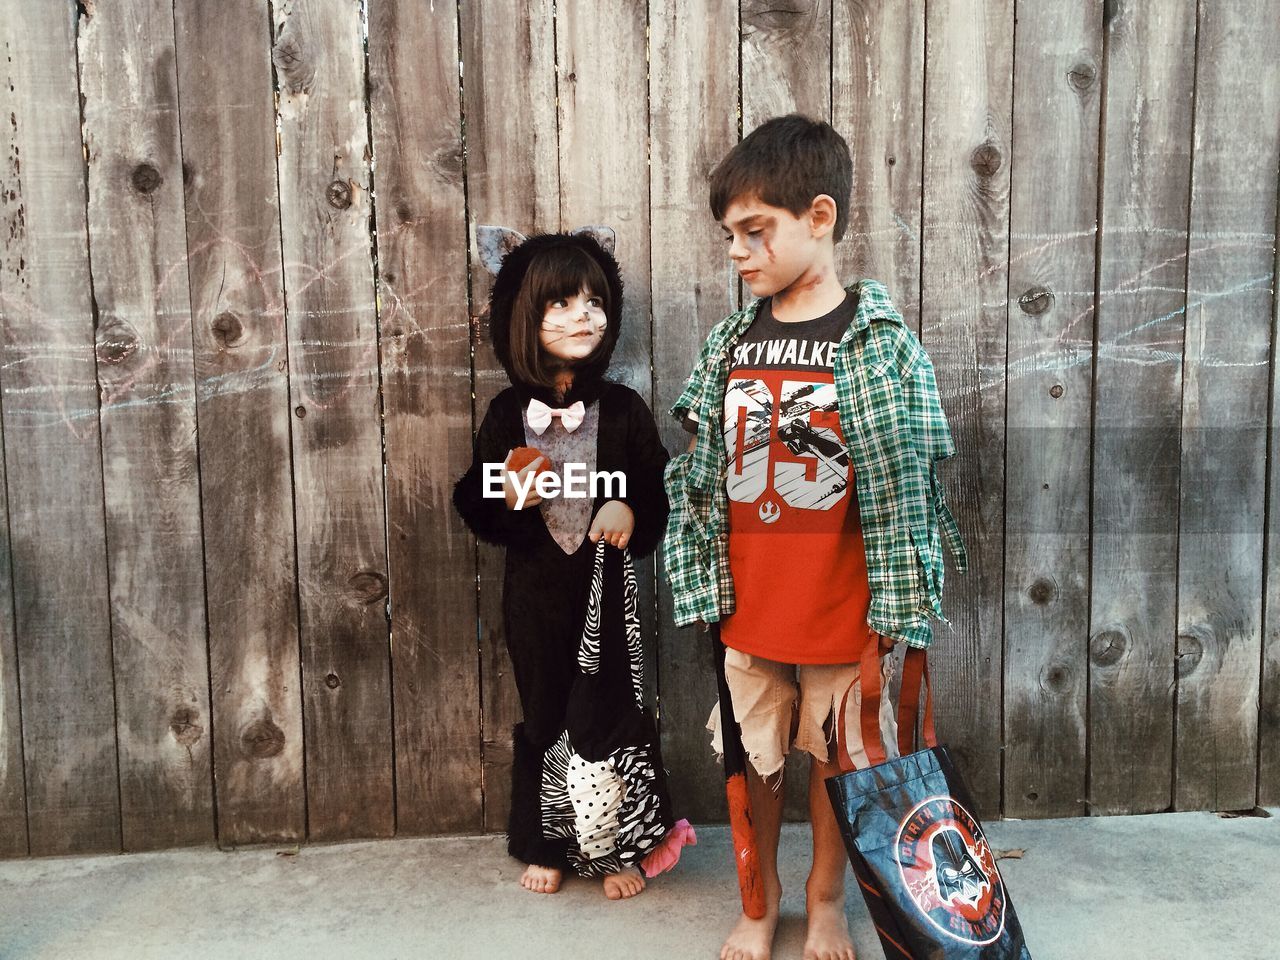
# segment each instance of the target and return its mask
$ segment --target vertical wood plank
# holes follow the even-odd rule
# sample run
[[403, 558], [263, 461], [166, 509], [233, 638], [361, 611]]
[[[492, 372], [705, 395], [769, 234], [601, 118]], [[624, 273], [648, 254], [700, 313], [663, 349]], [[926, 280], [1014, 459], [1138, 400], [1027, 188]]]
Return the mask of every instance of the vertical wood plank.
[[471, 416], [467, 298], [467, 237], [458, 77], [459, 48], [457, 3], [438, 2], [430, 7], [375, 3], [369, 10], [370, 102], [377, 169], [380, 327], [382, 335], [391, 580], [398, 826], [404, 832], [478, 831], [482, 826], [480, 679], [474, 616], [474, 545], [451, 503], [453, 483], [471, 461]]
[[[643, 95], [647, 89], [645, 5], [624, 0], [560, 0], [556, 7], [557, 73], [560, 132], [559, 149], [561, 179], [560, 218], [565, 230], [596, 223], [609, 226], [617, 233], [617, 255], [626, 287], [622, 328], [610, 368], [610, 378], [628, 384], [648, 402], [652, 396], [651, 360], [649, 210], [647, 159], [648, 106]], [[600, 37], [609, 37], [608, 55], [599, 47]]]
[[1101, 7], [1095, 4], [1031, 4], [1020, 8], [1016, 36], [1010, 214], [1005, 513], [1004, 662], [1004, 814], [1022, 818], [1085, 814], [1088, 670], [1089, 481], [1098, 152], [1102, 49]]
[[[1262, 621], [1263, 543], [1268, 415], [1268, 380], [1274, 281], [1275, 170], [1280, 159], [1280, 65], [1268, 34], [1257, 25], [1280, 22], [1280, 4], [1274, 0], [1233, 0], [1199, 4], [1191, 204], [1188, 239], [1186, 345], [1183, 369], [1176, 665], [1178, 674], [1174, 804], [1177, 809], [1236, 809], [1254, 806], [1257, 790], [1257, 724]], [[1271, 123], [1256, 124], [1256, 117], [1271, 117]]]
[[744, 136], [765, 120], [792, 112], [799, 112], [816, 119], [830, 119], [832, 82], [832, 0], [789, 0], [785, 4], [769, 0], [741, 0], [742, 130]]
[[[22, 747], [19, 690], [19, 673], [14, 634], [13, 579], [10, 555], [11, 541], [9, 531], [7, 481], [4, 459], [3, 406], [0, 402], [0, 858], [23, 856], [29, 854]], [[0, 321], [9, 317], [4, 298], [11, 269], [6, 252], [0, 255]], [[6, 207], [15, 160], [10, 148], [0, 180], [0, 210]], [[2, 224], [12, 227], [11, 211], [4, 209]], [[3, 397], [3, 371], [0, 371], [0, 401]], [[0, 85], [7, 90], [7, 76]], [[6, 105], [0, 93], [0, 106]]]
[[156, 849], [214, 839], [208, 675], [194, 385], [172, 3], [149, 0], [137, 4], [104, 6], [81, 20], [79, 44], [83, 129], [88, 167], [88, 218], [93, 289], [98, 309], [97, 366], [100, 396], [123, 837], [125, 850]]
[[[1276, 245], [1273, 267], [1271, 326], [1272, 348], [1269, 371], [1271, 404], [1268, 434], [1268, 460], [1267, 521], [1264, 575], [1264, 624], [1259, 713], [1259, 771], [1258, 804], [1266, 806], [1280, 804], [1280, 475], [1275, 466], [1280, 460], [1280, 369], [1275, 349], [1280, 345], [1280, 289], [1274, 277], [1280, 277], [1280, 245]], [[1273, 245], [1280, 230], [1280, 210], [1278, 208], [1272, 232]]]
[[845, 283], [864, 277], [883, 281], [910, 327], [919, 331], [920, 277], [925, 0], [835, 0], [833, 7], [832, 48], [832, 123], [848, 142], [853, 159], [854, 174], [848, 233], [836, 247], [836, 271]]
[[988, 0], [977, 6], [952, 0], [934, 0], [928, 4], [926, 32], [926, 98], [921, 339], [934, 364], [941, 396], [959, 452], [946, 480], [968, 548], [970, 572], [951, 581], [948, 603], [953, 630], [935, 622], [939, 728], [957, 755], [983, 816], [998, 813], [1001, 778], [1000, 728], [1002, 652], [1003, 543], [1006, 323], [1010, 130], [1013, 58], [1013, 12], [1011, 0]]
[[[503, 225], [527, 234], [559, 229], [559, 164], [556, 103], [555, 30], [552, 0], [518, 0], [514, 8], [472, 3], [461, 4], [463, 82], [470, 237], [479, 224]], [[503, 549], [487, 544], [477, 544], [476, 561], [481, 675], [484, 830], [504, 831], [509, 813], [513, 726], [521, 719], [519, 700], [511, 675], [502, 622]], [[474, 426], [478, 427], [492, 398], [509, 383], [493, 352], [487, 328], [487, 305], [494, 280], [470, 250], [470, 308], [474, 386]]]
[[372, 261], [370, 155], [365, 97], [365, 67], [360, 6], [341, 0], [276, 5], [273, 54], [278, 85], [280, 203], [288, 332], [298, 567], [308, 835], [317, 838], [389, 835], [395, 830], [387, 569], [379, 385], [379, 346]]
[[1171, 799], [1175, 635], [1177, 609], [1178, 463], [1194, 52], [1195, 5], [1130, 0], [1108, 5], [1107, 42], [1095, 392], [1090, 643], [1090, 805], [1094, 813], [1147, 812], [1168, 808]]
[[95, 308], [90, 284], [85, 185], [76, 66], [77, 11], [71, 5], [31, 5], [5, 0], [0, 5], [0, 41], [3, 45], [3, 204], [5, 223], [0, 260], [0, 326], [3, 378], [3, 411], [16, 648], [21, 671], [22, 724], [31, 854], [35, 855], [118, 850], [121, 838], [98, 393], [94, 359]]
[[[651, 6], [650, 132], [652, 151], [650, 174], [654, 344], [654, 412], [665, 447], [675, 456], [686, 452], [689, 436], [667, 413], [683, 388], [707, 331], [737, 306], [738, 284], [708, 207], [708, 175], [717, 162], [738, 141], [738, 13], [736, 0], [654, 0]], [[694, 627], [674, 627], [670, 590], [661, 576], [659, 595], [660, 718], [664, 761], [671, 774], [672, 799], [679, 815], [698, 820], [724, 821], [726, 810], [722, 773], [714, 761], [705, 724], [715, 699], [715, 681], [708, 636]]]
[[175, 0], [174, 11], [186, 204], [187, 267], [191, 299], [205, 558], [215, 792], [219, 842], [225, 845], [302, 838], [305, 832], [305, 810], [287, 365], [268, 7], [260, 3], [210, 4], [194, 0]]

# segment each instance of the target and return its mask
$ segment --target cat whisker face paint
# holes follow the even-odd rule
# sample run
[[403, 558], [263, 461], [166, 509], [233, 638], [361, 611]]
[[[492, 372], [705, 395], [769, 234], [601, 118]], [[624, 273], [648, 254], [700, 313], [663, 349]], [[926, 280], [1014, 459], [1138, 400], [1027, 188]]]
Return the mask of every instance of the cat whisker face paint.
[[559, 297], [546, 303], [538, 337], [540, 344], [552, 357], [569, 364], [590, 356], [603, 340], [608, 321], [603, 298], [584, 287], [574, 295]]

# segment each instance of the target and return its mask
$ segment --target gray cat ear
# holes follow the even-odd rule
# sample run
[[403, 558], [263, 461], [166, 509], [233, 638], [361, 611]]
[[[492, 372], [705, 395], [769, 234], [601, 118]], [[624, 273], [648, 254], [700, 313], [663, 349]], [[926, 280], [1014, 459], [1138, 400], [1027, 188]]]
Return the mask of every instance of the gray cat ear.
[[506, 255], [528, 239], [519, 232], [505, 227], [493, 225], [478, 225], [476, 229], [476, 238], [478, 255], [483, 265], [492, 275], [496, 276]]
[[607, 252], [611, 255], [615, 255], [616, 241], [616, 234], [612, 228], [602, 225], [588, 225], [569, 231], [575, 235], [587, 235], [594, 239]]

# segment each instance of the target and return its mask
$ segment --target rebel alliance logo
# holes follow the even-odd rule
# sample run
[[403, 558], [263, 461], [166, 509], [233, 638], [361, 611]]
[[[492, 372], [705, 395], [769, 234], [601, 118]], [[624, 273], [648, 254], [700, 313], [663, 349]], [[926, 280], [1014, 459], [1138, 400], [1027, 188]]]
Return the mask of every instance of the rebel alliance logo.
[[947, 795], [925, 799], [911, 810], [900, 824], [895, 849], [903, 884], [914, 904], [937, 929], [959, 941], [974, 945], [993, 943], [1003, 932], [1005, 920], [1005, 894], [991, 850], [976, 819], [960, 804]]

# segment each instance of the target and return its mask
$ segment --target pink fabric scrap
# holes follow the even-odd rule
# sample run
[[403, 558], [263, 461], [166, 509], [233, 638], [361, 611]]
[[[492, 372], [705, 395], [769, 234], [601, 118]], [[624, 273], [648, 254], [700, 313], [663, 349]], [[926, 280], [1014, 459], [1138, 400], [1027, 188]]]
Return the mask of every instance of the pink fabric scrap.
[[658, 846], [651, 851], [640, 863], [640, 868], [646, 877], [651, 878], [674, 867], [680, 859], [682, 848], [687, 845], [696, 845], [697, 841], [695, 831], [687, 819], [681, 819], [671, 829]]

